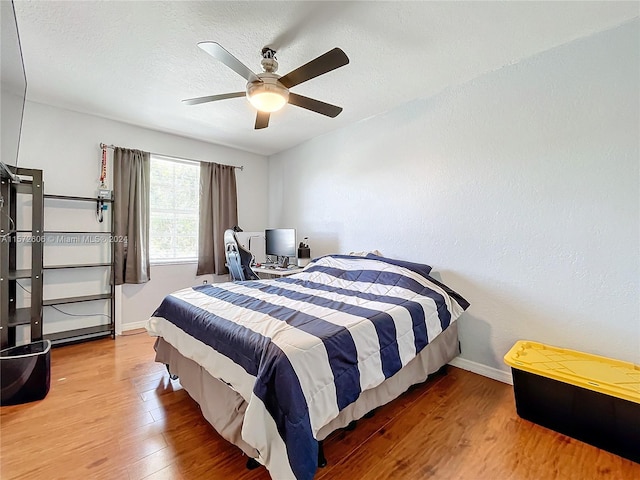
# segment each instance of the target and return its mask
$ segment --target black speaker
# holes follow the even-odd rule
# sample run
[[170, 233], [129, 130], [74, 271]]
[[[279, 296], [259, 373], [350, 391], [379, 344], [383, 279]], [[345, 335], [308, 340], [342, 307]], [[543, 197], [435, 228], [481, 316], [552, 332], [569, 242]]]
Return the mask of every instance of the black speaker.
[[311, 257], [309, 245], [306, 243], [307, 237], [305, 237], [304, 241], [299, 243], [299, 247], [297, 251], [297, 264], [299, 267], [303, 267], [307, 265], [310, 261], [310, 257]]
[[0, 351], [0, 405], [15, 405], [43, 399], [48, 393], [50, 386], [50, 357], [51, 343], [48, 339], [18, 346], [11, 347]]

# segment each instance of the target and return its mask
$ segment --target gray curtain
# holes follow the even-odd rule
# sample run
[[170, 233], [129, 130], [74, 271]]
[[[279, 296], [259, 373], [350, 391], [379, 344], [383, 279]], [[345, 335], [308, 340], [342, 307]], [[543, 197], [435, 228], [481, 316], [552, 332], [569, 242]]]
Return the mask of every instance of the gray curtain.
[[149, 245], [150, 189], [150, 153], [116, 147], [114, 151], [114, 232], [116, 239], [114, 260], [115, 276], [115, 285], [126, 283], [136, 284], [148, 282], [150, 278]]
[[223, 237], [225, 230], [237, 225], [238, 220], [237, 213], [237, 197], [235, 167], [202, 161], [200, 169], [199, 235], [197, 275], [210, 274], [214, 273], [218, 275], [226, 274], [224, 243]]

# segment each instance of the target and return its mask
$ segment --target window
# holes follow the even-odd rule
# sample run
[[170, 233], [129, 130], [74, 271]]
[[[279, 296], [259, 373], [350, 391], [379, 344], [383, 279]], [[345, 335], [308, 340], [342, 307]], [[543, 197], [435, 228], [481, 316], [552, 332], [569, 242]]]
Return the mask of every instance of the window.
[[200, 168], [199, 163], [171, 158], [152, 155], [150, 161], [150, 261], [154, 263], [165, 263], [197, 261], [198, 234], [199, 216], [199, 176]]

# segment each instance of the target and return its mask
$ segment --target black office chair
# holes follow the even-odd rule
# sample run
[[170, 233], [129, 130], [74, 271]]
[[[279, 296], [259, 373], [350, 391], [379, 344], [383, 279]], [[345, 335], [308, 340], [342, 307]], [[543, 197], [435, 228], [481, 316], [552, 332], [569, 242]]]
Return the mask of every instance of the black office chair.
[[256, 273], [251, 269], [251, 264], [253, 257], [252, 253], [240, 245], [233, 229], [227, 229], [224, 233], [224, 241], [227, 266], [233, 281], [258, 280], [260, 279]]

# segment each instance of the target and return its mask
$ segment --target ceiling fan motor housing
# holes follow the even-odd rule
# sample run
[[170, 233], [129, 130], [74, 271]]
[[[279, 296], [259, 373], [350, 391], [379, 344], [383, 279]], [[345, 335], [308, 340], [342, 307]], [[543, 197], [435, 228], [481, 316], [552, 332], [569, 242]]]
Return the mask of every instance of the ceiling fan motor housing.
[[264, 71], [270, 73], [275, 73], [278, 68], [278, 63], [276, 57], [275, 58], [276, 51], [268, 47], [264, 47], [262, 51], [262, 56], [261, 65]]

